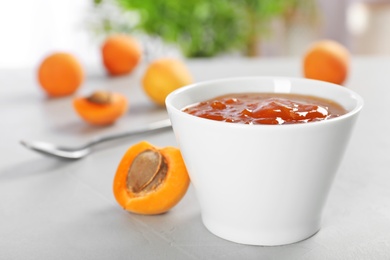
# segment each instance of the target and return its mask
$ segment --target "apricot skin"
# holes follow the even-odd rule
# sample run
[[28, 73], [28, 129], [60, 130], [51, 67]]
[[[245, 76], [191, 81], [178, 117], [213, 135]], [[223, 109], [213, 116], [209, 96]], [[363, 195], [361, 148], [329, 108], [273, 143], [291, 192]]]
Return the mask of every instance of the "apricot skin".
[[45, 57], [39, 66], [38, 71], [38, 79], [39, 83], [42, 88], [49, 96], [54, 97], [60, 97], [70, 95], [74, 93], [78, 89], [82, 83], [84, 79], [84, 72], [82, 67], [78, 60], [72, 55], [68, 53], [61, 52], [57, 52]]
[[142, 79], [142, 83], [144, 91], [154, 103], [161, 106], [165, 106], [165, 99], [169, 93], [179, 88], [189, 84], [193, 82], [193, 79], [189, 71], [183, 62], [179, 60], [172, 58], [162, 58], [152, 62], [147, 68], [145, 73]]
[[[179, 149], [174, 147], [167, 147], [161, 148], [155, 147], [147, 142], [143, 141], [129, 148], [123, 157], [119, 164], [114, 178], [113, 187], [114, 196], [120, 206], [130, 212], [138, 214], [152, 215], [165, 213], [175, 206], [185, 195], [189, 186], [190, 180], [183, 160]], [[127, 181], [128, 171], [133, 161], [137, 155], [148, 149], [152, 149], [160, 152], [167, 162], [168, 167], [168, 171], [164, 180], [155, 190], [142, 194], [135, 194], [130, 192], [127, 188]]]
[[142, 49], [140, 45], [137, 40], [127, 35], [112, 35], [107, 38], [103, 44], [101, 49], [101, 53], [103, 64], [108, 73], [113, 76], [117, 76], [131, 73], [136, 67], [139, 63], [141, 59], [142, 55]]
[[73, 100], [73, 106], [78, 115], [85, 121], [90, 124], [100, 126], [108, 125], [112, 124], [122, 116], [127, 111], [128, 107], [128, 103], [126, 98], [122, 94], [118, 93], [111, 93], [112, 97], [112, 102], [108, 104], [99, 104], [91, 102], [85, 97], [75, 97]]
[[338, 43], [334, 41], [328, 40], [323, 40], [315, 43], [310, 46], [304, 55], [303, 60], [303, 70], [305, 78], [315, 79], [329, 82], [341, 85], [346, 81], [348, 75], [349, 67], [349, 52], [345, 47]]

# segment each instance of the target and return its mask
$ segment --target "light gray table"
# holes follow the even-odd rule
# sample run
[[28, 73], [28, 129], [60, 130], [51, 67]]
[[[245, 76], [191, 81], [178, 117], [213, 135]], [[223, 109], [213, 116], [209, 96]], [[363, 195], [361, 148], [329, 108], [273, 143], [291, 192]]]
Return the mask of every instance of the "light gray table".
[[[93, 89], [108, 89], [125, 93], [130, 100], [130, 108], [125, 117], [109, 128], [99, 128], [88, 126], [77, 117], [73, 110], [70, 98], [48, 99], [37, 86], [34, 70], [0, 70], [0, 77], [0, 242], [0, 259], [377, 259], [390, 259], [390, 122], [389, 117], [390, 95], [390, 58], [353, 58], [351, 70], [347, 85], [365, 98], [365, 106], [358, 121], [347, 152], [334, 183], [324, 214], [322, 228], [315, 236], [296, 244], [274, 247], [249, 246], [232, 243], [219, 238], [208, 232], [201, 222], [199, 206], [192, 187], [181, 202], [167, 214], [156, 216], [144, 216], [127, 213], [118, 206], [113, 197], [112, 184], [117, 165], [128, 147], [141, 140], [146, 140], [158, 146], [177, 145], [172, 131], [128, 138], [99, 147], [96, 152], [84, 159], [70, 162], [42, 156], [26, 149], [19, 144], [20, 139], [36, 139], [71, 145], [82, 143], [97, 135], [121, 132], [167, 116], [165, 110], [155, 107], [142, 92], [139, 81], [143, 69], [142, 65], [131, 77], [107, 78], [100, 66], [87, 71], [87, 79], [79, 93], [87, 93]], [[194, 60], [186, 62], [197, 81], [225, 77], [255, 75], [301, 76], [301, 66], [298, 59], [216, 59], [212, 60]]]

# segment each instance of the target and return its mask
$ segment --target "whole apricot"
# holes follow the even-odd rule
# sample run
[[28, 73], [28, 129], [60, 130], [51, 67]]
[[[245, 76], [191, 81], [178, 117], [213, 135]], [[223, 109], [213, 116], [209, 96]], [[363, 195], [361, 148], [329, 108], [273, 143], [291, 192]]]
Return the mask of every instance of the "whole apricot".
[[96, 91], [88, 97], [75, 97], [73, 100], [73, 106], [75, 110], [82, 119], [89, 123], [93, 125], [108, 125], [112, 124], [126, 112], [128, 107], [128, 103], [126, 97], [119, 93], [115, 93], [107, 91]]
[[190, 73], [185, 64], [181, 61], [177, 59], [173, 58], [162, 58], [155, 60], [149, 64], [144, 75], [143, 74], [142, 82], [143, 88], [145, 92], [152, 101], [161, 106], [165, 105], [165, 99], [169, 93], [181, 87], [189, 84], [193, 82], [193, 79]]
[[68, 53], [61, 52], [57, 52], [50, 55], [43, 59], [38, 69], [38, 80], [43, 90], [50, 96], [55, 97], [66, 96], [72, 94], [79, 88], [82, 83], [84, 79], [84, 72], [82, 67], [78, 60], [72, 55]]
[[342, 45], [337, 42], [330, 40], [323, 40], [316, 42], [310, 46], [304, 55], [303, 60], [303, 66], [304, 76], [307, 78], [320, 80], [329, 82], [337, 84], [343, 84], [348, 76], [349, 66], [349, 51]]
[[106, 38], [102, 46], [101, 51], [103, 64], [105, 68], [110, 75], [115, 76], [127, 74], [132, 72], [139, 63], [141, 59], [142, 54], [142, 50], [141, 46], [138, 41], [134, 38], [130, 36], [120, 34], [122, 35], [113, 35]]

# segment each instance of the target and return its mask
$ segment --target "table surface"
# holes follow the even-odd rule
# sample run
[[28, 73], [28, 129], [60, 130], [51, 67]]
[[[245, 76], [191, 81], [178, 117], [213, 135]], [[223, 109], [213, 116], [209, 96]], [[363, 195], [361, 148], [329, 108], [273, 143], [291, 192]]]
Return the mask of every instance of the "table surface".
[[[365, 106], [356, 125], [354, 132], [330, 193], [324, 213], [321, 230], [311, 238], [295, 244], [273, 247], [250, 246], [233, 243], [219, 238], [207, 231], [201, 222], [199, 206], [192, 185], [181, 202], [168, 213], [155, 216], [145, 216], [128, 213], [117, 204], [113, 196], [112, 183], [119, 161], [130, 146], [142, 140], [146, 140], [157, 146], [177, 145], [172, 130], [122, 139], [99, 147], [89, 157], [75, 161], [65, 161], [41, 155], [26, 149], [19, 144], [21, 139], [49, 141], [70, 146], [86, 142], [93, 137], [137, 128], [147, 123], [168, 117], [165, 109], [154, 106], [141, 90], [140, 79], [146, 65], [140, 66], [132, 75], [115, 78], [107, 77], [100, 66], [90, 67], [86, 72], [86, 80], [78, 93], [85, 94], [95, 89], [107, 89], [123, 93], [129, 98], [130, 109], [122, 119], [110, 127], [92, 127], [81, 121], [72, 108], [71, 97], [48, 99], [38, 86], [33, 69], [0, 70], [0, 110], [1, 126], [0, 145], [0, 259], [390, 259], [390, 121], [387, 116], [390, 99], [390, 58], [380, 57], [353, 57], [347, 87], [357, 92], [365, 99]], [[260, 76], [268, 75], [302, 77], [299, 58], [261, 59], [221, 58], [208, 60], [191, 60], [186, 61], [196, 81], [237, 76]]]

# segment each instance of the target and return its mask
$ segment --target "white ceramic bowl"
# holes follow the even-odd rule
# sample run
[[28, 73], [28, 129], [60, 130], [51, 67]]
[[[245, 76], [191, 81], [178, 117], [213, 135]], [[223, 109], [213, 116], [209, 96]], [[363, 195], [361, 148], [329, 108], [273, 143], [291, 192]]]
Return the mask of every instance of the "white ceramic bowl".
[[[246, 78], [230, 78], [198, 83], [176, 90], [167, 97], [166, 104], [176, 138], [181, 151], [200, 204], [202, 220], [207, 229], [219, 237], [239, 243], [257, 245], [279, 245], [293, 243], [310, 237], [319, 230], [323, 208], [335, 175], [347, 146], [355, 121], [363, 105], [362, 97], [344, 87], [325, 82], [300, 78], [248, 77]], [[186, 106], [218, 96], [237, 92], [262, 92], [293, 93], [316, 96], [336, 101], [349, 112], [337, 118], [325, 121], [302, 124], [280, 125], [249, 125], [223, 122], [200, 118], [180, 111]]]

